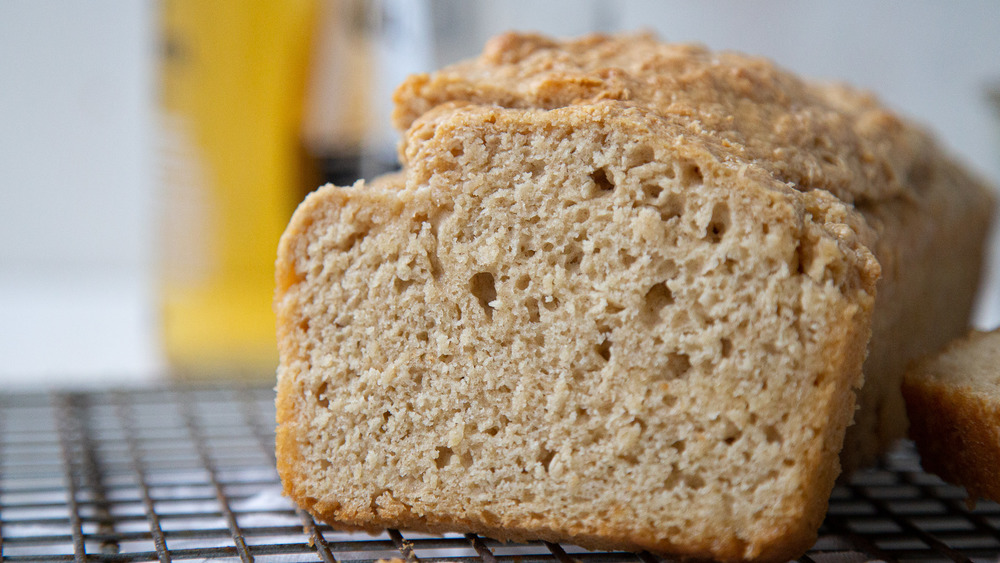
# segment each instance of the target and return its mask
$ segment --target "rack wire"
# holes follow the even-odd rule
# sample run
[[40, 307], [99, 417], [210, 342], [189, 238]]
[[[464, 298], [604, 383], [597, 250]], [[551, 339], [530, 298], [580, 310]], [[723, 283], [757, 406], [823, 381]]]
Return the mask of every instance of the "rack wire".
[[[547, 543], [504, 544], [472, 534], [425, 535], [390, 529], [377, 536], [337, 531], [318, 523], [281, 496], [273, 455], [273, 390], [232, 386], [208, 388], [170, 387], [154, 389], [0, 395], [0, 562], [55, 561], [141, 562], [146, 561], [348, 561], [363, 562], [394, 558], [407, 561], [556, 562], [658, 561], [648, 553], [591, 552], [572, 546]], [[906, 443], [886, 458], [881, 467], [861, 473], [835, 489], [818, 542], [801, 561], [823, 563], [863, 561], [1000, 561], [1000, 504], [981, 501], [975, 509], [966, 507], [964, 491], [922, 472], [912, 447]]]

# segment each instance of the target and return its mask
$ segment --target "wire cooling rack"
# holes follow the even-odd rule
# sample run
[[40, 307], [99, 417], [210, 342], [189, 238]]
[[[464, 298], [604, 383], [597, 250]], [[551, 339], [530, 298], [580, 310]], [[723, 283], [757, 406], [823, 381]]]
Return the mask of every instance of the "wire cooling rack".
[[[0, 561], [261, 561], [370, 561], [393, 558], [415, 561], [594, 561], [627, 561], [649, 563], [658, 559], [648, 554], [595, 552], [551, 543], [503, 544], [479, 536], [456, 534], [434, 536], [389, 530], [377, 536], [339, 532], [314, 521], [281, 496], [273, 458], [273, 390], [236, 387], [195, 388], [171, 387], [159, 389], [66, 393], [0, 395]], [[886, 458], [881, 468], [861, 473], [850, 482], [836, 487], [818, 543], [800, 561], [824, 563], [866, 561], [997, 561], [1000, 556], [1000, 505], [983, 501], [972, 511], [965, 506], [963, 491], [922, 472], [911, 447], [905, 445]]]

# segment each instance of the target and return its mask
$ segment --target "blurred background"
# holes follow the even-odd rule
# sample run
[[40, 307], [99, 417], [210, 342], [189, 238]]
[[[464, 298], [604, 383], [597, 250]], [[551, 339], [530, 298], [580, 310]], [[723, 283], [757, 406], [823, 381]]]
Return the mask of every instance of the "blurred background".
[[[0, 379], [4, 387], [131, 385], [174, 376], [196, 378], [223, 373], [263, 379], [272, 378], [276, 357], [270, 299], [276, 241], [297, 201], [324, 181], [344, 183], [393, 167], [395, 135], [388, 123], [391, 90], [409, 73], [428, 70], [477, 54], [486, 38], [509, 29], [534, 30], [565, 37], [589, 32], [648, 29], [665, 38], [764, 55], [807, 77], [847, 81], [875, 92], [890, 106], [917, 119], [938, 134], [946, 148], [995, 185], [1000, 177], [1000, 6], [995, 0], [884, 2], [715, 1], [711, 3], [643, 0], [500, 0], [480, 2], [457, 0], [97, 0], [91, 2], [4, 0], [0, 6]], [[1000, 325], [997, 244], [975, 319], [979, 328]]]

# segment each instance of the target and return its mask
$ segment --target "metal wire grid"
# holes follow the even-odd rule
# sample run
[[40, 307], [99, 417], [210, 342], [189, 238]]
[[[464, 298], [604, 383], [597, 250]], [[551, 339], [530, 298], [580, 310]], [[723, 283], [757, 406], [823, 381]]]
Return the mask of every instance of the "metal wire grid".
[[[474, 535], [451, 534], [435, 536], [389, 530], [378, 536], [339, 532], [315, 522], [281, 496], [273, 458], [273, 393], [270, 389], [173, 387], [161, 389], [0, 396], [0, 561], [180, 561], [184, 560], [273, 561], [369, 561], [392, 558], [419, 561], [627, 561], [651, 563], [657, 559], [648, 554], [590, 552], [575, 547], [547, 543], [503, 544]], [[888, 457], [880, 469], [864, 472], [835, 490], [819, 541], [802, 561], [836, 562], [878, 559], [889, 561], [998, 561], [1000, 557], [1000, 505], [983, 501], [972, 511], [965, 506], [963, 491], [921, 472], [913, 450], [906, 445]]]

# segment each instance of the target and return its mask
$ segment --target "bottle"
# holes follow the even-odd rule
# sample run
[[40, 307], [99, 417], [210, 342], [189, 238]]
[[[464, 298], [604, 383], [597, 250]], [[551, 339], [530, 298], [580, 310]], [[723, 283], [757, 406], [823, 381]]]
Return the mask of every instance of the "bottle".
[[240, 374], [272, 378], [277, 361], [275, 322], [272, 310], [274, 263], [279, 237], [301, 196], [319, 185], [317, 165], [304, 149], [301, 128], [319, 0], [164, 0], [160, 6], [163, 46], [161, 66], [161, 135], [162, 337], [164, 352], [174, 375], [199, 378]]

